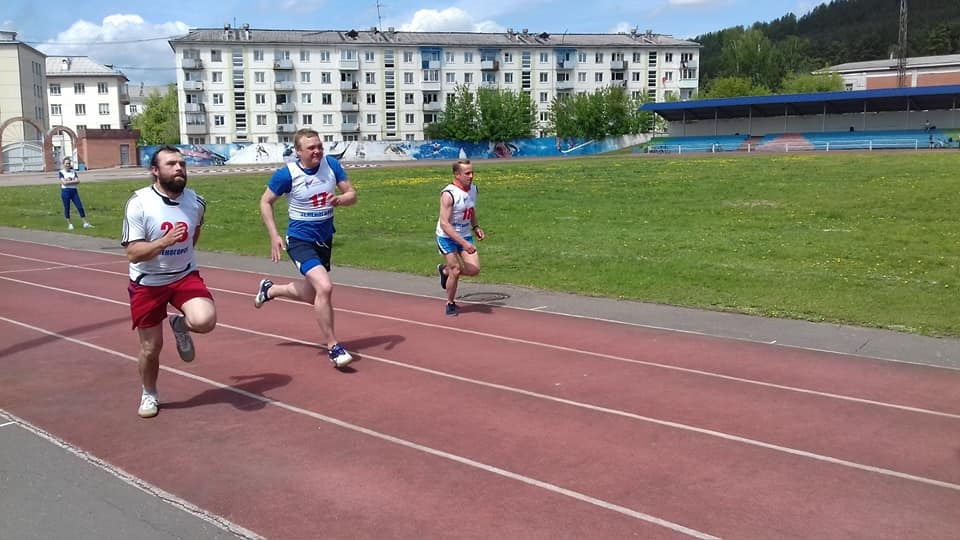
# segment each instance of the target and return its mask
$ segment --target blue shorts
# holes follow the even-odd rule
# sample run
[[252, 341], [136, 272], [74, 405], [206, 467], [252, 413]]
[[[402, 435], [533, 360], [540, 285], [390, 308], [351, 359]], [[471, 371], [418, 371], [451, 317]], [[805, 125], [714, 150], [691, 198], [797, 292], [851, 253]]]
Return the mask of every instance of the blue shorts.
[[311, 242], [291, 237], [287, 237], [287, 243], [286, 250], [288, 255], [299, 271], [304, 275], [314, 268], [321, 265], [329, 272], [331, 267], [332, 245], [332, 239], [329, 243], [319, 242]]
[[[437, 242], [438, 250], [441, 255], [463, 252], [463, 247], [459, 244], [450, 238], [446, 237], [437, 236]], [[472, 235], [462, 237], [469, 243], [474, 244]]]

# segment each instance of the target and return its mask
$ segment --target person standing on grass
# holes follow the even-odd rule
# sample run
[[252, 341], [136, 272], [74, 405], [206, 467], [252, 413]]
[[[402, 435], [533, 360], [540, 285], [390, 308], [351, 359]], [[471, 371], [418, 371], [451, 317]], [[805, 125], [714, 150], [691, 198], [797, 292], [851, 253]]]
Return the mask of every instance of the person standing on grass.
[[477, 276], [480, 272], [479, 254], [474, 243], [474, 234], [479, 242], [485, 238], [484, 232], [478, 224], [476, 212], [477, 188], [473, 183], [473, 167], [469, 159], [460, 159], [452, 165], [454, 180], [441, 191], [439, 216], [436, 228], [438, 251], [445, 261], [437, 266], [441, 287], [447, 291], [446, 316], [457, 316], [459, 310], [455, 301], [460, 276]]
[[63, 158], [63, 168], [59, 171], [58, 175], [61, 185], [61, 198], [64, 209], [64, 216], [66, 220], [68, 230], [73, 230], [74, 226], [70, 218], [71, 203], [76, 207], [83, 223], [83, 228], [93, 228], [93, 225], [87, 221], [85, 211], [79, 195], [78, 186], [80, 181], [77, 171], [73, 169], [71, 157]]
[[[199, 274], [194, 248], [199, 238], [206, 207], [205, 200], [191, 189], [186, 188], [187, 180], [186, 164], [180, 150], [171, 146], [164, 146], [155, 152], [151, 159], [150, 168], [155, 180], [153, 184], [135, 191], [126, 203], [121, 242], [129, 261], [129, 294], [133, 327], [138, 334], [140, 348], [138, 359], [142, 390], [138, 414], [144, 418], [156, 417], [160, 406], [157, 389], [159, 358], [163, 345], [163, 321], [168, 321], [174, 335], [179, 356], [185, 362], [191, 362], [196, 355], [191, 333], [208, 333], [216, 326], [216, 311], [212, 296]], [[183, 313], [167, 317], [168, 303]]]
[[[354, 359], [337, 340], [334, 330], [334, 312], [332, 302], [333, 285], [330, 276], [334, 229], [334, 211], [336, 207], [354, 205], [357, 200], [357, 194], [340, 163], [333, 156], [324, 156], [324, 147], [317, 132], [310, 129], [300, 129], [293, 135], [297, 160], [277, 169], [269, 181], [259, 203], [261, 215], [270, 239], [272, 262], [278, 262], [284, 249], [304, 278], [284, 285], [274, 284], [270, 279], [262, 279], [254, 299], [256, 309], [273, 298], [282, 297], [313, 304], [322, 339], [327, 347], [330, 360], [336, 369], [346, 366]], [[287, 196], [289, 222], [285, 239], [279, 234], [274, 216], [274, 204], [283, 195]]]

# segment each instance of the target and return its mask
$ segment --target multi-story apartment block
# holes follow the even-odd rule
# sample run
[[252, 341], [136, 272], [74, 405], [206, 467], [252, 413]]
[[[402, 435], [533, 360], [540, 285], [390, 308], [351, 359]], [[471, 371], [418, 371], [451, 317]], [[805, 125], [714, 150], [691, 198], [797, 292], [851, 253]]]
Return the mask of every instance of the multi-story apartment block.
[[[50, 125], [68, 127], [76, 133], [89, 129], [110, 130], [129, 129], [130, 118], [124, 107], [130, 102], [127, 77], [121, 72], [110, 67], [99, 64], [87, 57], [79, 56], [47, 56], [46, 61], [46, 75]], [[72, 155], [74, 150], [68, 137], [58, 137], [53, 140], [54, 153], [58, 155]]]
[[[4, 172], [20, 171], [42, 162], [42, 143], [44, 132], [48, 128], [46, 112], [44, 54], [17, 39], [17, 32], [0, 31], [0, 126], [4, 126], [0, 134], [4, 154], [1, 160]], [[15, 121], [18, 117], [29, 121]]]
[[698, 89], [699, 44], [649, 32], [608, 34], [554, 34], [509, 30], [504, 33], [457, 33], [378, 31], [306, 31], [261, 30], [226, 25], [221, 29], [194, 29], [186, 36], [169, 41], [176, 58], [182, 144], [204, 144], [292, 142], [293, 133], [304, 126], [317, 130], [325, 141], [378, 140], [422, 140], [424, 127], [438, 119], [446, 103], [462, 84], [472, 89], [497, 88], [528, 93], [537, 106], [540, 134], [545, 135], [552, 99], [576, 93], [587, 93], [612, 85], [625, 88], [633, 98], [655, 100], [692, 98]]

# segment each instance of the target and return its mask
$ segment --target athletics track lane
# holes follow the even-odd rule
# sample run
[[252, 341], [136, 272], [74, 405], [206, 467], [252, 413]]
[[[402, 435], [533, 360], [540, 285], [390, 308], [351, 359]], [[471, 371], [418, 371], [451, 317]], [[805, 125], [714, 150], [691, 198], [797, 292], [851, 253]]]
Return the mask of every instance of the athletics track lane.
[[471, 306], [455, 321], [438, 314], [439, 300], [346, 287], [336, 290], [339, 338], [360, 358], [349, 373], [329, 369], [315, 341], [308, 307], [280, 300], [255, 311], [249, 295], [259, 276], [207, 268], [202, 273], [218, 299], [221, 328], [197, 339], [198, 360], [189, 366], [177, 361], [169, 334], [159, 385], [164, 406], [159, 417], [145, 422], [136, 416], [135, 340], [127, 320], [124, 259], [114, 256], [2, 241], [0, 245], [0, 331], [14, 339], [1, 349], [0, 408], [164, 490], [268, 538], [358, 537], [663, 538], [697, 535], [736, 538], [794, 537], [949, 538], [958, 525], [960, 494], [956, 432], [960, 421], [960, 377], [954, 371], [674, 333], [504, 308]]

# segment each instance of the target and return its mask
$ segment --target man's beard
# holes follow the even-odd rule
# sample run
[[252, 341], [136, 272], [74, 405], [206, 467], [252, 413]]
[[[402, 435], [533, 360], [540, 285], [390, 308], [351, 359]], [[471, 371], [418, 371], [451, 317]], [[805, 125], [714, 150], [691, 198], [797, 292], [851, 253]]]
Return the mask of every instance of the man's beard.
[[160, 177], [159, 182], [162, 188], [169, 193], [178, 195], [183, 192], [187, 182], [187, 174], [183, 172], [183, 175], [166, 178]]

